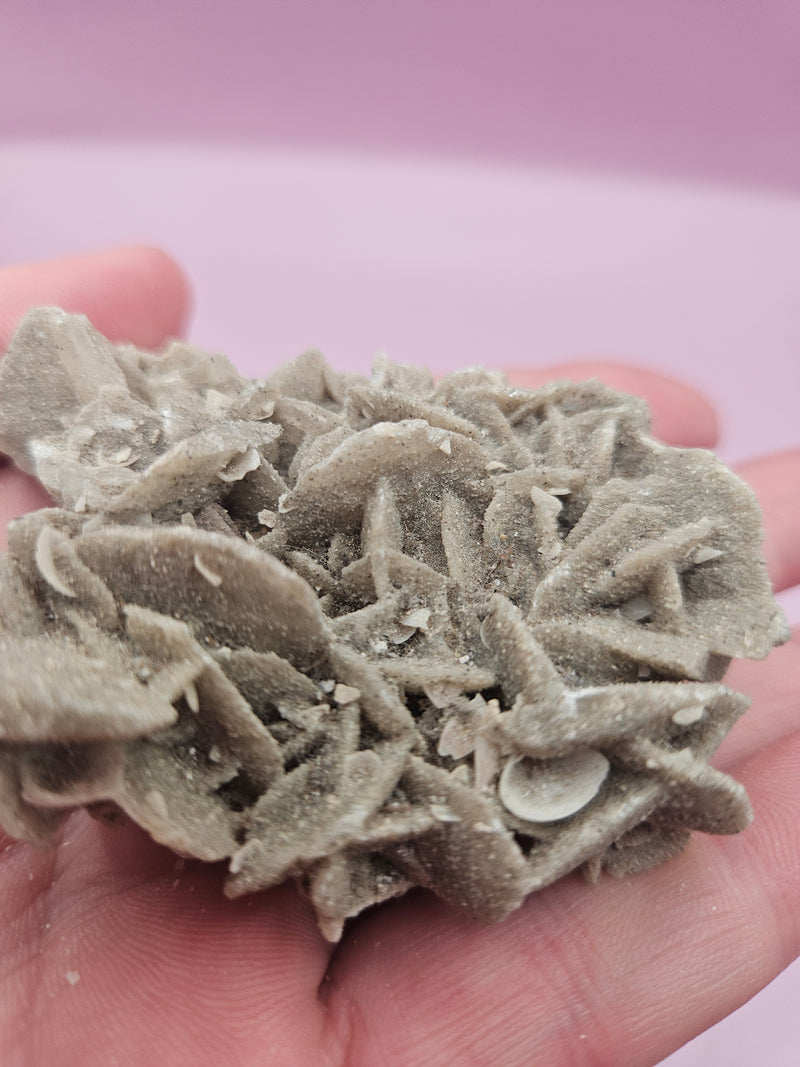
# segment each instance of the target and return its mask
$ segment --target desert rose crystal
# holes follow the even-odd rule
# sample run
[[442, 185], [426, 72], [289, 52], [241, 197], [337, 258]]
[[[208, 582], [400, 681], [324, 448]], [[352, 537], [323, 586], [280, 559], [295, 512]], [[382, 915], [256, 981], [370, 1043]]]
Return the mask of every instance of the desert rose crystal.
[[122, 809], [156, 839], [185, 856], [229, 861], [228, 893], [237, 896], [295, 878], [314, 903], [324, 935], [336, 941], [347, 917], [418, 884], [483, 920], [500, 920], [532, 892], [575, 869], [632, 873], [682, 850], [692, 830], [732, 834], [752, 817], [744, 790], [708, 760], [748, 701], [720, 684], [731, 656], [762, 657], [789, 635], [761, 561], [760, 514], [750, 490], [707, 451], [671, 449], [649, 438], [645, 404], [595, 384], [556, 383], [534, 392], [512, 388], [497, 374], [474, 368], [434, 381], [428, 372], [378, 359], [370, 379], [333, 372], [318, 354], [306, 354], [263, 381], [244, 380], [225, 358], [175, 342], [160, 356], [109, 343], [80, 316], [39, 308], [24, 320], [0, 369], [0, 447], [43, 484], [58, 505], [13, 522], [0, 573], [0, 822], [10, 834], [46, 846], [63, 811], [82, 804], [98, 816]]

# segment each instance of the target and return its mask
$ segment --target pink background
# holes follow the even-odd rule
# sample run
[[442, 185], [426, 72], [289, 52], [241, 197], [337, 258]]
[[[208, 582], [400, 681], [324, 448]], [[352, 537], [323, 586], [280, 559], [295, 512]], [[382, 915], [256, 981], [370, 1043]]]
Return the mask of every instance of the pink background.
[[[137, 4], [0, 0], [0, 261], [9, 263], [134, 241], [161, 244], [183, 261], [196, 289], [192, 339], [229, 353], [242, 369], [255, 375], [313, 344], [338, 366], [366, 370], [377, 351], [444, 369], [468, 363], [540, 363], [589, 355], [612, 356], [685, 378], [712, 397], [723, 417], [722, 455], [729, 460], [800, 444], [797, 415], [800, 373], [800, 7], [795, 0], [495, 0], [494, 4], [449, 0], [226, 0], [225, 5], [189, 0], [138, 0]], [[787, 1066], [800, 1060], [795, 1004], [800, 1003], [800, 972], [797, 963], [763, 995], [668, 1059], [669, 1065]], [[800, 618], [798, 591], [782, 596], [791, 618]]]

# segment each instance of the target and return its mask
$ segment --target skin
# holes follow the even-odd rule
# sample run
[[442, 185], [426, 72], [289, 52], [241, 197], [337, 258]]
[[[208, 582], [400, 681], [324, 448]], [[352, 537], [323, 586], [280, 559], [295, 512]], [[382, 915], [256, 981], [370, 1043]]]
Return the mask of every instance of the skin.
[[[535, 895], [506, 922], [486, 929], [420, 891], [360, 916], [335, 949], [321, 938], [307, 902], [289, 885], [233, 902], [223, 898], [223, 867], [179, 860], [132, 825], [109, 828], [78, 812], [68, 818], [54, 850], [43, 852], [0, 835], [0, 1063], [16, 1064], [271, 1064], [363, 1067], [400, 1065], [652, 1064], [737, 1008], [778, 974], [800, 952], [800, 738], [797, 693], [800, 688], [800, 643], [797, 635], [763, 663], [737, 664], [725, 681], [754, 698], [753, 710], [735, 727], [714, 761], [746, 784], [756, 812], [755, 824], [733, 839], [695, 835], [685, 853], [661, 867], [621, 881], [606, 876], [593, 888], [574, 875]], [[179, 332], [187, 309], [187, 287], [177, 265], [155, 249], [126, 250], [0, 271], [0, 350], [5, 350], [14, 325], [29, 306], [49, 302], [87, 313], [105, 334], [151, 347]], [[614, 387], [645, 396], [653, 408], [655, 433], [671, 445], [713, 446], [717, 423], [706, 401], [678, 382], [615, 364], [582, 364], [511, 373], [517, 383], [534, 386], [553, 376], [601, 377]], [[762, 458], [739, 469], [763, 503], [768, 567], [777, 590], [800, 580], [800, 499], [797, 494], [800, 452]], [[8, 464], [0, 467], [1, 522], [47, 502], [40, 490]]]

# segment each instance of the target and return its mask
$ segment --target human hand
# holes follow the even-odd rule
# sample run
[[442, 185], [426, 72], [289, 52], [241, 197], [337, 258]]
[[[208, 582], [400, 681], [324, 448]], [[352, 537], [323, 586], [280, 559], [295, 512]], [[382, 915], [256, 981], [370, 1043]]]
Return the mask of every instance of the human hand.
[[[291, 885], [231, 902], [222, 895], [222, 866], [181, 860], [130, 824], [111, 829], [77, 812], [66, 821], [52, 852], [0, 838], [0, 1061], [4, 1064], [137, 1064], [424, 1065], [652, 1064], [749, 998], [796, 956], [800, 942], [800, 748], [796, 695], [800, 678], [798, 635], [763, 663], [736, 664], [725, 681], [754, 698], [754, 705], [720, 749], [715, 763], [745, 782], [757, 814], [754, 825], [734, 839], [696, 835], [685, 853], [660, 867], [620, 881], [605, 877], [593, 888], [574, 875], [532, 896], [520, 910], [497, 927], [481, 927], [420, 890], [360, 916], [335, 947], [322, 940], [310, 906]], [[133, 250], [0, 273], [0, 351], [6, 347], [14, 320], [32, 304], [55, 303], [87, 312], [103, 333], [153, 348], [181, 328], [186, 289], [174, 265], [156, 252]], [[611, 386], [644, 396], [652, 404], [655, 434], [674, 445], [711, 446], [715, 438], [714, 414], [689, 389], [645, 372], [607, 365], [588, 364], [514, 375], [525, 386], [564, 374], [602, 376]], [[777, 590], [800, 580], [800, 505], [796, 492], [800, 452], [759, 460], [740, 469], [764, 507], [767, 561]], [[0, 469], [2, 520], [46, 502], [39, 489], [9, 465]]]

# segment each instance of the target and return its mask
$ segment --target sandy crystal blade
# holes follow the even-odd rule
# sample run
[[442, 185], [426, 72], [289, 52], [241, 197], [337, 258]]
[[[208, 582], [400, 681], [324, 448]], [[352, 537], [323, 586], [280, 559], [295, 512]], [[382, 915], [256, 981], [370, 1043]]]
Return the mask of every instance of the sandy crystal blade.
[[11, 835], [46, 845], [65, 810], [81, 804], [100, 816], [120, 809], [181, 855], [229, 861], [228, 893], [237, 896], [295, 878], [312, 901], [326, 937], [336, 940], [347, 917], [419, 884], [484, 921], [504, 918], [530, 892], [581, 866], [590, 877], [638, 871], [680, 851], [692, 830], [732, 834], [747, 825], [752, 813], [741, 785], [708, 765], [712, 753], [749, 702], [720, 684], [731, 656], [762, 657], [789, 635], [760, 558], [760, 514], [750, 490], [707, 451], [671, 449], [650, 439], [645, 405], [599, 384], [556, 383], [534, 392], [509, 387], [501, 375], [473, 368], [434, 381], [428, 372], [377, 360], [371, 378], [334, 373], [317, 353], [306, 354], [264, 380], [245, 381], [226, 359], [176, 341], [160, 356], [108, 342], [82, 317], [40, 308], [25, 318], [0, 369], [0, 447], [44, 485], [57, 505], [15, 521], [0, 570], [0, 822]]

